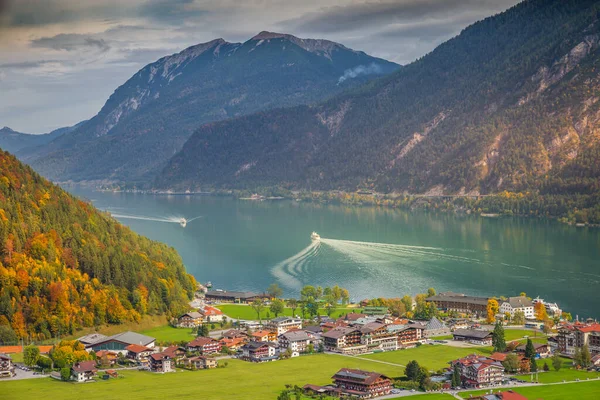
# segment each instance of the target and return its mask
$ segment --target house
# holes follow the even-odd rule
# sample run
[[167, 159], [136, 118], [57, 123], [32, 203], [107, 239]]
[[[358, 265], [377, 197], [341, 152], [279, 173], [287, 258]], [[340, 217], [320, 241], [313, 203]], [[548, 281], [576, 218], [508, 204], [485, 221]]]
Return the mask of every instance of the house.
[[475, 400], [475, 399], [484, 400], [526, 400], [528, 399], [524, 396], [509, 389], [508, 391], [486, 394], [479, 396], [469, 398]]
[[275, 331], [267, 330], [258, 330], [260, 331], [253, 332], [251, 335], [252, 340], [260, 342], [275, 342], [277, 339], [277, 334]]
[[89, 360], [87, 361], [81, 361], [74, 364], [71, 369], [71, 379], [78, 382], [82, 382], [91, 381], [96, 374], [97, 371], [96, 366], [96, 360]]
[[457, 329], [452, 333], [454, 341], [466, 341], [474, 344], [483, 345], [487, 346], [492, 344], [492, 336], [493, 336], [491, 331], [471, 329]]
[[597, 354], [591, 358], [591, 361], [592, 365], [597, 367], [600, 366], [600, 354]]
[[250, 361], [257, 362], [272, 361], [277, 359], [276, 352], [276, 344], [269, 342], [261, 342], [251, 341], [241, 347], [242, 355], [242, 359]]
[[292, 353], [292, 357], [298, 356], [299, 354], [307, 352], [309, 345], [313, 343], [314, 338], [305, 331], [301, 330], [292, 330], [294, 331], [289, 331], [279, 336], [278, 341], [280, 352], [284, 349], [289, 349]]
[[344, 316], [345, 317], [341, 317], [337, 320], [339, 321], [343, 321], [349, 323], [354, 322], [359, 319], [367, 317], [367, 315], [362, 313], [349, 313]]
[[426, 303], [434, 302], [438, 309], [445, 311], [452, 311], [469, 314], [484, 315], [487, 311], [487, 305], [489, 298], [485, 297], [466, 296], [464, 293], [442, 292], [435, 296], [432, 296], [425, 299]]
[[392, 391], [392, 380], [386, 376], [378, 373], [354, 369], [343, 368], [332, 377], [333, 385], [321, 386], [308, 384], [303, 387], [304, 392], [311, 395], [328, 395], [334, 397], [354, 397], [366, 399], [387, 395]]
[[512, 318], [515, 314], [515, 312], [519, 311], [523, 312], [525, 318], [535, 318], [534, 307], [533, 302], [525, 296], [519, 296], [515, 297], [510, 297], [506, 300], [501, 303], [498, 311], [502, 314], [509, 314]]
[[452, 319], [446, 322], [451, 331], [453, 331], [457, 329], [465, 329], [469, 328], [469, 321], [466, 319]]
[[313, 333], [314, 335], [318, 337], [319, 336], [324, 332], [323, 327], [318, 325], [313, 325], [315, 326], [308, 326], [304, 327], [304, 329], [305, 331]]
[[190, 358], [186, 360], [186, 365], [193, 367], [196, 369], [207, 369], [216, 368], [218, 364], [217, 360], [215, 359], [204, 356], [196, 356]]
[[[533, 346], [535, 350], [535, 357], [538, 358], [546, 358], [550, 356], [551, 354], [550, 350], [550, 346], [547, 344], [537, 343], [533, 343]], [[520, 344], [516, 349], [517, 351], [521, 353], [525, 353], [526, 345], [527, 344]]]
[[200, 310], [200, 313], [206, 322], [213, 323], [215, 323], [222, 322], [224, 318], [223, 312], [219, 309], [214, 307], [209, 306], [205, 306], [204, 308]]
[[186, 355], [186, 349], [182, 347], [178, 346], [170, 346], [163, 349], [162, 353], [168, 355], [171, 359], [174, 364], [176, 364], [180, 362]]
[[450, 362], [453, 369], [457, 364], [458, 366], [462, 384], [467, 387], [484, 387], [493, 386], [501, 384], [504, 378], [504, 367], [499, 361], [486, 357], [475, 354]]
[[361, 343], [362, 334], [360, 328], [356, 327], [336, 327], [322, 334], [322, 337], [325, 350], [343, 353], [345, 354], [362, 353], [366, 351], [367, 346]]
[[562, 311], [558, 305], [557, 303], [553, 303], [547, 302], [537, 296], [533, 301], [534, 307], [537, 302], [544, 304], [547, 314], [552, 317], [557, 316], [557, 317], [561, 317], [562, 315]]
[[289, 317], [281, 316], [283, 317], [278, 317], [271, 320], [267, 322], [266, 327], [269, 330], [276, 332], [276, 337], [292, 329], [302, 329], [302, 319], [293, 317]]
[[432, 317], [427, 323], [424, 330], [423, 334], [426, 338], [438, 336], [444, 336], [452, 334], [450, 330], [445, 323], [440, 320], [436, 317]]
[[181, 328], [192, 328], [200, 326], [202, 323], [204, 318], [202, 314], [196, 311], [192, 311], [184, 314], [179, 317], [177, 326]]
[[222, 337], [228, 339], [243, 338], [247, 338], [249, 337], [247, 333], [243, 331], [236, 329], [231, 329], [223, 333]]
[[230, 291], [216, 290], [206, 292], [205, 297], [205, 301], [211, 301], [221, 303], [231, 303], [248, 304], [257, 299], [261, 299], [269, 296], [261, 295], [251, 292]]
[[[530, 360], [522, 354], [516, 354], [519, 362], [519, 366], [516, 372], [524, 372], [530, 370]], [[494, 352], [488, 357], [492, 360], [502, 363], [506, 360], [506, 358], [509, 353]]]
[[550, 351], [552, 354], [557, 351], [558, 351], [558, 338], [554, 336], [550, 336], [552, 337], [548, 337], [548, 344]]
[[118, 354], [114, 352], [106, 350], [101, 350], [96, 353], [96, 355], [98, 364], [102, 364], [103, 362], [106, 366], [106, 364], [111, 365], [111, 366], [115, 364], [118, 358]]
[[393, 325], [388, 325], [387, 330], [395, 334], [397, 342], [397, 347], [398, 349], [402, 348], [413, 347], [422, 340], [423, 335], [422, 334], [424, 330], [424, 326], [417, 324], [395, 324]]
[[129, 359], [143, 363], [145, 363], [150, 355], [154, 352], [154, 348], [148, 348], [148, 347], [136, 344], [132, 344], [127, 346], [125, 350], [127, 351], [126, 356]]
[[565, 324], [558, 329], [558, 334], [557, 338], [558, 342], [558, 351], [567, 356], [572, 357], [575, 353], [575, 349], [584, 345], [587, 344], [592, 355], [600, 354], [600, 324], [594, 322], [592, 323], [586, 323], [576, 322], [571, 324]]
[[361, 343], [367, 346], [371, 350], [377, 349], [387, 351], [398, 349], [398, 343], [397, 334], [388, 330], [386, 324], [378, 322], [372, 322], [360, 327], [361, 335]]
[[101, 350], [110, 350], [118, 353], [125, 354], [127, 353], [126, 347], [134, 343], [149, 348], [154, 348], [155, 344], [155, 338], [133, 332], [128, 331], [104, 338], [89, 345], [89, 349], [97, 352]]
[[193, 352], [198, 352], [203, 355], [219, 353], [222, 347], [218, 340], [206, 337], [198, 337], [187, 344], [187, 350]]
[[233, 351], [236, 351], [242, 346], [249, 341], [248, 338], [243, 337], [245, 338], [223, 338], [219, 340], [220, 345], [221, 343], [222, 348], [226, 348]]
[[174, 371], [172, 364], [172, 359], [168, 354], [160, 353], [155, 353], [150, 355], [149, 359], [150, 361], [150, 368], [152, 372], [157, 372], [161, 373], [172, 372]]
[[12, 363], [12, 360], [10, 356], [6, 354], [0, 353], [0, 378], [11, 377], [15, 375], [14, 367]]

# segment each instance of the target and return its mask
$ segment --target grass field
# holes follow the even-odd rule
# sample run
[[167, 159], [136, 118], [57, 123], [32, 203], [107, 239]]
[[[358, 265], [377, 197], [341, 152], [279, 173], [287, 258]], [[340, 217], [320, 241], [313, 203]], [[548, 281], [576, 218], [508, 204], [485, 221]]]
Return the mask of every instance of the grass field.
[[428, 394], [416, 395], [408, 397], [409, 400], [447, 400], [454, 399], [454, 397], [448, 394], [442, 393], [430, 393], [432, 394]]
[[[257, 320], [257, 315], [250, 305], [230, 304], [224, 304], [215, 306], [220, 309], [225, 314], [231, 318], [246, 320]], [[362, 309], [354, 308], [340, 307], [331, 314], [331, 318], [337, 318], [351, 312], [360, 312]], [[268, 310], [267, 306], [261, 313], [262, 319], [267, 319], [267, 312], [272, 318], [276, 317]], [[292, 310], [289, 308], [285, 308], [284, 313], [279, 315], [292, 316]], [[327, 314], [325, 309], [319, 309], [319, 314], [323, 316]], [[299, 308], [294, 311], [297, 315], [301, 312]]]
[[2, 400], [32, 398], [83, 399], [90, 400], [123, 399], [127, 400], [144, 399], [158, 399], [162, 400], [170, 398], [185, 399], [233, 399], [240, 400], [263, 399], [275, 399], [280, 391], [284, 389], [286, 384], [302, 386], [307, 383], [322, 384], [331, 383], [330, 377], [341, 368], [346, 367], [376, 371], [394, 377], [403, 375], [404, 368], [374, 362], [366, 360], [335, 355], [320, 354], [311, 356], [304, 356], [286, 360], [260, 364], [250, 363], [238, 360], [228, 360], [229, 365], [225, 368], [197, 371], [180, 371], [163, 375], [148, 372], [130, 371], [119, 372], [123, 378], [86, 384], [65, 383], [49, 378], [1, 382]]
[[[512, 390], [532, 400], [538, 399], [551, 400], [575, 399], [580, 400], [595, 400], [599, 398], [600, 388], [600, 379], [595, 381], [545, 385], [517, 388], [513, 388]], [[460, 393], [461, 398], [468, 398], [472, 395], [481, 395], [490, 391], [473, 391]]]
[[533, 340], [534, 338], [541, 339], [545, 339], [546, 335], [541, 332], [534, 331], [530, 330], [516, 329], [505, 329], [505, 338], [506, 342], [512, 341], [523, 338], [527, 336]]
[[422, 365], [433, 371], [447, 367], [449, 361], [474, 353], [483, 354], [490, 354], [492, 349], [488, 347], [466, 348], [460, 348], [438, 345], [434, 346], [430, 345], [423, 345], [416, 348], [364, 355], [359, 358], [363, 358], [387, 362], [396, 364], [405, 365], [412, 360], [416, 360]]
[[152, 328], [141, 331], [139, 333], [150, 336], [156, 338], [160, 342], [177, 342], [184, 341], [188, 342], [194, 339], [195, 335], [192, 334], [192, 328], [175, 328], [168, 325], [161, 326]]
[[[553, 370], [546, 372], [539, 372], [537, 378], [540, 383], [553, 383], [567, 381], [583, 380], [592, 379], [596, 379], [600, 377], [600, 372], [593, 372], [583, 371], [571, 369], [562, 369], [558, 371]], [[518, 378], [527, 381], [531, 381], [531, 374], [524, 374], [518, 376]], [[538, 359], [538, 368], [541, 363]], [[550, 360], [548, 360], [550, 368]], [[534, 378], [535, 380], [535, 373]]]

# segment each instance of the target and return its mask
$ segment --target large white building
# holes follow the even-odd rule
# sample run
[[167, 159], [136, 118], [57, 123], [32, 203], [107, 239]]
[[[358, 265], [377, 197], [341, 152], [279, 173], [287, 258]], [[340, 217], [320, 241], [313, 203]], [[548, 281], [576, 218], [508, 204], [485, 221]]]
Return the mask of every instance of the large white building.
[[500, 313], [504, 314], [507, 313], [511, 315], [511, 317], [514, 316], [515, 312], [519, 311], [523, 312], [525, 318], [535, 318], [534, 310], [534, 306], [531, 300], [524, 296], [518, 296], [516, 297], [510, 297], [501, 304], [499, 308]]
[[266, 329], [276, 332], [278, 336], [290, 330], [295, 329], [302, 329], [302, 319], [298, 318], [290, 317], [279, 317], [269, 321], [265, 326]]

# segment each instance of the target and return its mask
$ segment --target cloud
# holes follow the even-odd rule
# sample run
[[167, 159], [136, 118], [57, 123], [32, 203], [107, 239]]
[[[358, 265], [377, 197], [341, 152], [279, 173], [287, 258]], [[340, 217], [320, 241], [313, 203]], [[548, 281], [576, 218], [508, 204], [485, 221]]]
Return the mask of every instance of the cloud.
[[44, 37], [37, 39], [31, 41], [31, 47], [44, 48], [58, 50], [75, 51], [84, 48], [95, 48], [102, 52], [109, 51], [110, 47], [104, 39], [99, 39], [88, 35], [76, 34], [60, 34], [50, 37]]
[[326, 33], [331, 32], [347, 32], [365, 28], [386, 26], [387, 24], [408, 23], [433, 17], [442, 18], [450, 18], [454, 15], [467, 12], [472, 14], [476, 11], [482, 12], [486, 16], [515, 4], [516, 0], [405, 0], [393, 1], [388, 0], [384, 1], [374, 1], [358, 2], [342, 6], [326, 7], [314, 12], [307, 13], [296, 18], [282, 22], [281, 25], [293, 26], [297, 30]]

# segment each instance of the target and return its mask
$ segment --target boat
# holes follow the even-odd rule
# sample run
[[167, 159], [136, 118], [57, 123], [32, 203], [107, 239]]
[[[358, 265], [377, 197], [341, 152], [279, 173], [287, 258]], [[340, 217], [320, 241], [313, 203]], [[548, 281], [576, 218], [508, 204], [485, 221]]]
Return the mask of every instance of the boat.
[[187, 220], [184, 218], [180, 218], [179, 223], [181, 226], [185, 228], [187, 224]]
[[319, 234], [313, 231], [311, 235], [311, 240], [315, 241], [319, 241], [321, 238]]
[[212, 288], [212, 284], [211, 281], [208, 281], [205, 286], [207, 287], [205, 288]]

